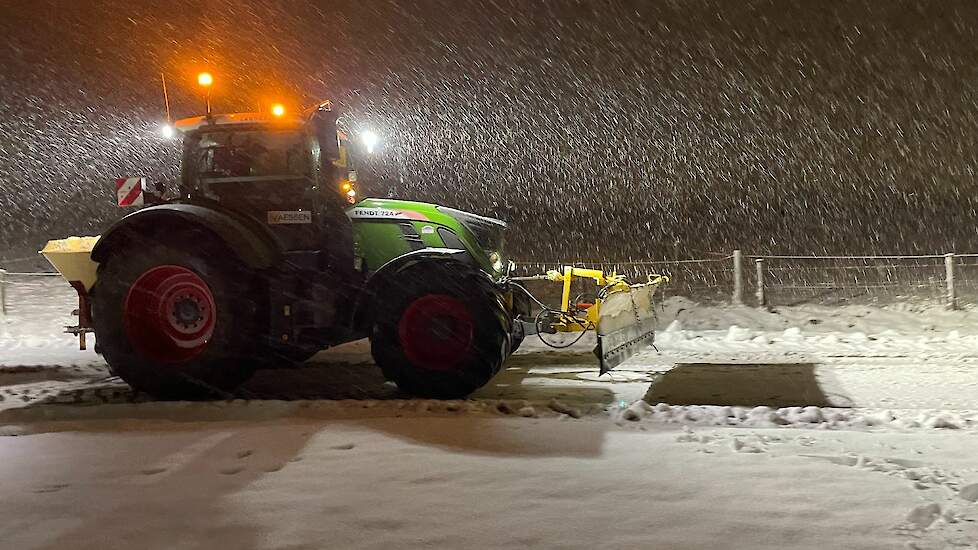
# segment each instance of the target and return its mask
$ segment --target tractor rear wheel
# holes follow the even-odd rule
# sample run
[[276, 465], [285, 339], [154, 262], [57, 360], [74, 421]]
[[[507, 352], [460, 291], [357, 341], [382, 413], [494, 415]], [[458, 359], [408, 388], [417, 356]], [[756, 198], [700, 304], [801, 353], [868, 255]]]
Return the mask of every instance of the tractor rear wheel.
[[111, 369], [134, 389], [167, 399], [189, 399], [224, 396], [251, 376], [255, 368], [254, 347], [257, 313], [249, 271], [222, 249], [195, 244], [184, 247], [155, 243], [130, 243], [125, 251], [118, 251], [100, 265], [98, 279], [93, 291], [93, 316], [99, 348]]
[[414, 266], [398, 274], [396, 282], [387, 294], [380, 297], [371, 338], [372, 355], [386, 377], [408, 393], [419, 396], [437, 398], [458, 398], [466, 396], [484, 385], [498, 373], [509, 352], [510, 319], [506, 312], [502, 295], [492, 282], [483, 273], [460, 264], [428, 263]]

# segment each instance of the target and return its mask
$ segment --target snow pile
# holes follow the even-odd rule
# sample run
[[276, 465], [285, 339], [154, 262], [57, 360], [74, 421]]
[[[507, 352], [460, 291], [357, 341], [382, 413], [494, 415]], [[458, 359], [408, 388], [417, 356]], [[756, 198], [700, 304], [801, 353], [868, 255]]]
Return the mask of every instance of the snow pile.
[[800, 342], [804, 340], [800, 328], [796, 327], [792, 327], [785, 330], [782, 335], [781, 339], [785, 342]]
[[728, 330], [725, 339], [726, 342], [743, 342], [753, 339], [753, 333], [751, 330], [740, 327], [736, 325], [732, 325]]
[[797, 428], [842, 429], [890, 428], [898, 430], [933, 429], [978, 431], [978, 411], [955, 411], [905, 409], [899, 410], [852, 409], [828, 407], [805, 406], [774, 408], [765, 406], [749, 407], [733, 406], [649, 404], [642, 399], [611, 413], [619, 426], [628, 422], [648, 421], [656, 423], [747, 427], [758, 428], [786, 427]]
[[656, 336], [656, 341], [661, 343], [678, 342], [688, 339], [687, 332], [683, 330], [681, 322], [677, 319], [672, 321], [664, 331], [659, 332]]

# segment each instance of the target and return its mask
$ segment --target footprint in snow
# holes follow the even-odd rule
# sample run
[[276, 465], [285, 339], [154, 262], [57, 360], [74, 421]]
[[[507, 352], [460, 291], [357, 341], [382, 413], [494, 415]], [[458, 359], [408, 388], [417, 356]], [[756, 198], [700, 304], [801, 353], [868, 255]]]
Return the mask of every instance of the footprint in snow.
[[243, 459], [248, 457], [252, 455], [254, 451], [252, 450], [242, 450], [237, 453], [236, 456], [239, 459]]
[[355, 448], [355, 444], [351, 443], [347, 443], [345, 444], [335, 445], [330, 447], [331, 449], [336, 450], [351, 450]]
[[70, 484], [64, 483], [57, 484], [50, 484], [42, 486], [34, 490], [35, 493], [50, 493], [57, 492], [70, 486]]
[[806, 454], [801, 457], [812, 458], [827, 461], [834, 464], [842, 466], [853, 467], [857, 465], [859, 461], [858, 457], [850, 455], [829, 456], [823, 455], [811, 455]]
[[918, 468], [925, 466], [925, 463], [920, 461], [910, 459], [894, 458], [884, 458], [885, 461], [891, 464], [897, 465], [907, 469]]
[[744, 443], [742, 440], [734, 438], [731, 442], [731, 447], [735, 452], [742, 453], [757, 454], [766, 452], [765, 450], [758, 446], [753, 445]]
[[148, 468], [141, 470], [141, 474], [149, 476], [156, 475], [164, 472], [168, 469], [164, 467], [155, 467], [153, 468]]
[[958, 493], [958, 497], [965, 500], [972, 502], [978, 502], [978, 483], [973, 483], [961, 487]]
[[925, 529], [941, 516], [942, 509], [939, 503], [929, 503], [917, 506], [910, 511], [907, 517], [907, 522], [911, 527], [919, 529]]
[[233, 475], [237, 474], [241, 472], [245, 469], [243, 466], [231, 466], [223, 468], [218, 472], [225, 475]]

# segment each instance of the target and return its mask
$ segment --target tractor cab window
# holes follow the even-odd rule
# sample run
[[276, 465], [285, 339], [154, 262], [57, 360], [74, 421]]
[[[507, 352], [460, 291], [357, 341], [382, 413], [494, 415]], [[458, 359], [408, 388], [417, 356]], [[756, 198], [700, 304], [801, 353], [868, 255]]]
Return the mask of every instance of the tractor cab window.
[[195, 142], [190, 143], [187, 152], [197, 176], [203, 183], [222, 181], [247, 181], [285, 179], [299, 179], [312, 176], [312, 160], [309, 145], [309, 136], [297, 131], [243, 130], [205, 131], [197, 135]]

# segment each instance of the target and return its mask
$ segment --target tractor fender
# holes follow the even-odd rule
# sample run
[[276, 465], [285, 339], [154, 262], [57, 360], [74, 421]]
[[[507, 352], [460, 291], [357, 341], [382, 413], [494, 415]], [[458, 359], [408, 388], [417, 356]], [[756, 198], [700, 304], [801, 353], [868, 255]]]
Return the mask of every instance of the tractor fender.
[[282, 249], [272, 234], [262, 225], [215, 208], [194, 204], [163, 204], [142, 209], [126, 216], [114, 224], [99, 240], [91, 253], [91, 258], [97, 262], [104, 262], [117, 247], [125, 246], [130, 236], [149, 236], [163, 240], [169, 237], [195, 230], [207, 233], [224, 244], [245, 264], [256, 269], [263, 269], [275, 265]]
[[375, 271], [367, 278], [357, 299], [353, 315], [354, 327], [363, 330], [368, 328], [374, 298], [380, 294], [383, 289], [394, 283], [398, 273], [417, 264], [428, 262], [454, 262], [479, 270], [478, 264], [466, 250], [443, 248], [425, 248], [404, 254], [388, 261]]

